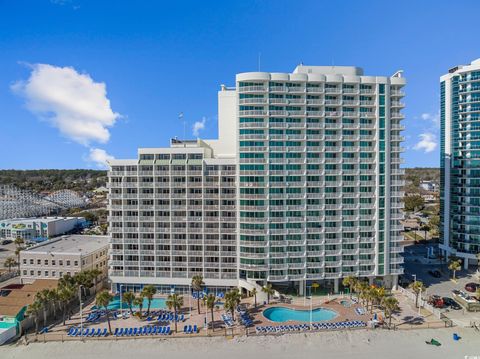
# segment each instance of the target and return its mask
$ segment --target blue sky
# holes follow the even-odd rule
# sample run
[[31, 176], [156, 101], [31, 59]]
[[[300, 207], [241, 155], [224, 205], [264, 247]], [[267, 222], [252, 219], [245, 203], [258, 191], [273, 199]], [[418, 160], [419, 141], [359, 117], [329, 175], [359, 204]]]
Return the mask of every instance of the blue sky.
[[[234, 85], [235, 73], [258, 70], [258, 53], [261, 53], [261, 71], [290, 72], [301, 62], [308, 65], [354, 65], [363, 67], [366, 74], [389, 75], [402, 68], [408, 82], [405, 101], [405, 166], [438, 166], [439, 148], [438, 115], [439, 76], [455, 65], [469, 62], [480, 56], [478, 21], [480, 1], [317, 1], [265, 1], [102, 1], [60, 0], [14, 1], [0, 0], [0, 168], [30, 169], [43, 168], [94, 168], [107, 156], [134, 158], [138, 147], [167, 147], [170, 137], [183, 135], [183, 125], [177, 116], [182, 111], [188, 124], [187, 135], [193, 139], [192, 128], [195, 122], [205, 122], [198, 135], [203, 138], [215, 138], [217, 134], [217, 92], [221, 84]], [[89, 118], [78, 118], [77, 110]]]

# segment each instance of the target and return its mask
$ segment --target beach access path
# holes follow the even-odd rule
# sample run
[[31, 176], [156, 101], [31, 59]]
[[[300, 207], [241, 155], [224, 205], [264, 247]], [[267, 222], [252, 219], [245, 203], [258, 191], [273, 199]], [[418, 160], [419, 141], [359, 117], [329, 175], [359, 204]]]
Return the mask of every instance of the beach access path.
[[[24, 345], [20, 343], [0, 347], [0, 358], [19, 359], [47, 359], [58, 358], [81, 359], [89, 358], [98, 359], [111, 358], [120, 359], [165, 357], [171, 359], [217, 359], [273, 358], [277, 359], [308, 358], [353, 358], [357, 359], [386, 358], [390, 359], [421, 358], [447, 358], [451, 359], [480, 358], [480, 332], [467, 328], [445, 328], [443, 329], [423, 329], [390, 331], [386, 330], [363, 330], [292, 334], [275, 336], [241, 336], [230, 339], [222, 337], [149, 339], [73, 342], [52, 342]], [[442, 344], [439, 348], [424, 343], [434, 337]], [[462, 338], [458, 341], [452, 340], [453, 333], [457, 333]]]

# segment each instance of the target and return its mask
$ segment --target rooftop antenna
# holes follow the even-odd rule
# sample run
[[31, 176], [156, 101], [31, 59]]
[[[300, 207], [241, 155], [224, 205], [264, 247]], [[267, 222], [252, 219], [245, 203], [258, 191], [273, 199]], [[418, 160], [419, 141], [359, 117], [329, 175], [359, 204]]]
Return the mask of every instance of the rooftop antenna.
[[185, 141], [184, 143], [186, 136], [186, 119], [185, 121], [183, 112], [180, 112], [178, 116], [178, 117], [181, 121], [183, 119], [184, 130], [183, 137], [184, 147], [185, 145]]
[[261, 64], [261, 52], [259, 52], [258, 55], [258, 72], [260, 72]]

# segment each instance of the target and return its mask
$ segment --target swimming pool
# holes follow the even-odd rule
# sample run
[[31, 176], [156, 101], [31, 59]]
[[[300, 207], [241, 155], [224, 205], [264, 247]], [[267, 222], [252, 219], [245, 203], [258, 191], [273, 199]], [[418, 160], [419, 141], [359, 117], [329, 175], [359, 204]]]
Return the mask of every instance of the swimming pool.
[[[267, 309], [263, 313], [264, 317], [271, 321], [276, 322], [298, 321], [299, 322], [310, 322], [310, 310], [297, 310], [284, 307], [272, 307]], [[313, 310], [311, 315], [313, 322], [325, 321], [330, 320], [336, 317], [338, 313], [332, 310], [327, 309], [323, 308], [318, 308]]]
[[[166, 300], [162, 298], [153, 298], [151, 302], [151, 309], [161, 309], [166, 308]], [[117, 295], [110, 303], [107, 308], [111, 310], [116, 310], [120, 309], [120, 299]], [[146, 310], [148, 306], [148, 301], [145, 297], [143, 303], [143, 310]], [[124, 303], [122, 303], [122, 308], [124, 309], [128, 309], [128, 306]], [[133, 306], [134, 310], [140, 308], [137, 306]], [[91, 308], [93, 309], [97, 309], [97, 305]]]

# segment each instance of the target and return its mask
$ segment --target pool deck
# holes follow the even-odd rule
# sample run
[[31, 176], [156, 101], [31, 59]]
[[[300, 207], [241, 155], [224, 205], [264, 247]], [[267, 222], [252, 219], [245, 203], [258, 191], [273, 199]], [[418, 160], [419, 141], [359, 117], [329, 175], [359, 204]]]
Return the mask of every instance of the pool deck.
[[[363, 307], [361, 305], [352, 303], [351, 307], [346, 307], [339, 302], [342, 300], [351, 300], [348, 298], [343, 298], [333, 299], [327, 302], [324, 297], [313, 297], [312, 310], [322, 308], [332, 310], [338, 313], [336, 317], [330, 320], [326, 320], [321, 322], [338, 322], [352, 320], [370, 321], [372, 314], [368, 313], [363, 315], [359, 315], [355, 312], [355, 308]], [[289, 304], [277, 302], [271, 302], [269, 305], [261, 306], [257, 308], [253, 308], [249, 311], [254, 317], [254, 325], [270, 325], [275, 326], [285, 324], [278, 322], [270, 321], [263, 315], [263, 311], [268, 308], [275, 307], [283, 307], [298, 310], [310, 310], [310, 300], [306, 299], [306, 306], [303, 306], [303, 299], [299, 298], [295, 298], [292, 304]], [[294, 325], [297, 324], [305, 324], [305, 322], [291, 320], [285, 323]]]
[[[171, 326], [171, 336], [221, 335], [227, 335], [231, 334], [240, 335], [245, 334], [245, 329], [237, 320], [232, 329], [227, 329], [221, 317], [225, 312], [222, 306], [214, 309], [214, 323], [215, 331], [212, 332], [211, 325], [207, 331], [204, 326], [206, 316], [209, 324], [211, 320], [211, 312], [206, 313], [206, 309], [200, 301], [200, 313], [198, 313], [196, 300], [191, 300], [192, 309], [190, 317], [189, 300], [186, 296], [183, 301], [186, 305], [179, 313], [184, 314], [185, 320], [177, 323], [178, 332], [174, 334], [174, 323], [158, 321], [156, 316], [150, 321], [129, 315], [126, 319], [121, 317], [114, 319], [110, 316], [112, 332], [117, 328], [138, 328], [146, 326]], [[241, 303], [247, 308], [249, 314], [253, 321], [254, 326], [277, 326], [285, 324], [308, 324], [308, 322], [290, 321], [282, 323], [271, 321], [264, 317], [263, 311], [272, 307], [282, 307], [299, 310], [310, 310], [310, 299], [294, 298], [291, 304], [274, 301], [267, 305], [259, 305], [255, 308], [253, 298], [244, 298]], [[339, 303], [344, 300], [351, 302], [348, 296], [329, 300], [327, 297], [313, 296], [312, 309], [323, 308], [335, 311], [338, 314], [335, 318], [321, 322], [337, 322], [351, 320], [359, 320], [367, 322], [371, 319], [372, 314], [358, 315], [354, 309], [362, 306], [353, 303], [349, 308]], [[77, 337], [68, 337], [66, 334], [69, 328], [73, 326], [80, 327], [81, 322], [79, 312], [63, 324], [55, 325], [47, 334], [43, 336], [43, 340], [78, 340], [83, 338]], [[93, 303], [83, 309], [83, 328], [93, 329], [103, 329], [108, 327], [106, 316], [102, 316], [97, 322], [89, 322], [85, 320], [92, 311]], [[197, 325], [199, 334], [183, 334], [184, 325]], [[117, 337], [110, 335], [105, 338], [119, 340], [141, 338], [143, 337]], [[168, 310], [164, 308], [152, 308], [151, 311]], [[123, 308], [124, 313], [130, 312], [128, 308]], [[253, 327], [247, 331], [252, 334]], [[236, 320], [239, 313], [235, 313]], [[88, 337], [82, 339], [96, 339]], [[146, 307], [142, 311], [146, 313]]]

